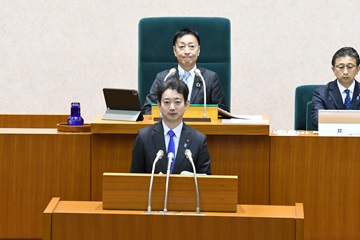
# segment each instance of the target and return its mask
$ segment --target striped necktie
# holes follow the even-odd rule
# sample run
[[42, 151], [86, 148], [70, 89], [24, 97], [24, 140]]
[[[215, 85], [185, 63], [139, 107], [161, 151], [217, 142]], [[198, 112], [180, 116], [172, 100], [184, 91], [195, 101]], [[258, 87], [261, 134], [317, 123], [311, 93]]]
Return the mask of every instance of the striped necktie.
[[183, 80], [188, 86], [189, 81], [188, 83], [188, 80], [191, 75], [190, 72], [185, 71], [183, 75]]

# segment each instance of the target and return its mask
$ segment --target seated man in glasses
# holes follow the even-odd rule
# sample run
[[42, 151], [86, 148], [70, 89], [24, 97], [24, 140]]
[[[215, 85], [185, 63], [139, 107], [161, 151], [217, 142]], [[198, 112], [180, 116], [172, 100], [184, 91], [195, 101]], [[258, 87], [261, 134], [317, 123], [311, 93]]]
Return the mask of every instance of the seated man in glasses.
[[332, 59], [332, 70], [336, 78], [335, 80], [330, 82], [324, 86], [318, 88], [314, 91], [312, 99], [312, 107], [311, 120], [313, 125], [317, 128], [318, 126], [318, 110], [325, 109], [339, 109], [356, 110], [360, 109], [360, 87], [359, 83], [355, 78], [359, 71], [359, 66], [360, 62], [359, 55], [355, 49], [351, 47], [343, 47], [335, 53]]

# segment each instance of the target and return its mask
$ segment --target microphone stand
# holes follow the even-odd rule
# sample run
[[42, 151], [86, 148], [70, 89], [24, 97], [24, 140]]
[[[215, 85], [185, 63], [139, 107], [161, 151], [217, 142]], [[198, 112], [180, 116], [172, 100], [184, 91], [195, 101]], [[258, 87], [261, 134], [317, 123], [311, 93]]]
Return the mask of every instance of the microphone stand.
[[192, 157], [192, 153], [191, 153], [190, 149], [186, 149], [185, 151], [185, 155], [189, 160], [192, 166], [193, 170], [194, 179], [196, 194], [196, 214], [200, 214], [200, 203], [198, 187], [197, 179], [196, 170]]
[[149, 190], [148, 199], [148, 203], [147, 214], [151, 214], [151, 200], [152, 192], [153, 180], [154, 176], [155, 166], [158, 161], [159, 160], [163, 157], [164, 153], [164, 151], [163, 150], [159, 150], [157, 153], [156, 157], [153, 163], [151, 175]]
[[167, 214], [167, 206], [168, 192], [168, 188], [170, 173], [171, 164], [173, 160], [174, 156], [174, 153], [170, 152], [168, 154], [168, 165], [167, 169], [166, 184], [165, 193], [164, 208], [163, 213], [166, 214]]

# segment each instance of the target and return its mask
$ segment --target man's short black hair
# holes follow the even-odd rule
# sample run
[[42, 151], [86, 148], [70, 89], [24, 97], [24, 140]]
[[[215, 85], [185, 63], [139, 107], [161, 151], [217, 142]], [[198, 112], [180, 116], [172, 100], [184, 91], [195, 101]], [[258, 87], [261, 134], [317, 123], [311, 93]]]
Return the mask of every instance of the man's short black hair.
[[187, 86], [184, 82], [184, 81], [173, 79], [165, 81], [164, 81], [159, 84], [157, 88], [157, 93], [158, 101], [161, 103], [162, 96], [165, 91], [169, 89], [174, 90], [183, 95], [184, 99], [184, 101], [187, 101], [189, 93], [189, 90]]
[[347, 56], [355, 58], [356, 62], [356, 66], [359, 66], [360, 62], [359, 55], [355, 49], [351, 47], [344, 47], [340, 49], [333, 55], [332, 62], [331, 62], [333, 67], [335, 67], [335, 63], [338, 58]]
[[178, 30], [175, 34], [173, 40], [173, 44], [174, 48], [177, 40], [177, 39], [189, 34], [194, 36], [196, 38], [199, 45], [200, 47], [200, 38], [198, 32], [193, 29], [189, 28], [185, 28]]

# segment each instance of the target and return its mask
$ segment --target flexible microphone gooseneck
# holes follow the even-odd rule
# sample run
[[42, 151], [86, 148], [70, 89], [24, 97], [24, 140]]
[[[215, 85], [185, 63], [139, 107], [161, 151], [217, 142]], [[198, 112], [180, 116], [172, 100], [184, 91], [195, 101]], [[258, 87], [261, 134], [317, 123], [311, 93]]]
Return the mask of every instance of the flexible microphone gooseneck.
[[169, 77], [173, 76], [176, 72], [176, 70], [177, 69], [173, 68], [171, 69], [170, 69], [168, 74], [165, 76], [164, 81], [166, 81]]
[[172, 162], [174, 158], [174, 154], [173, 152], [169, 152], [168, 155], [168, 165], [167, 169], [166, 184], [165, 193], [164, 208], [163, 213], [166, 214], [167, 212], [167, 207], [168, 191], [169, 180], [170, 174], [170, 170]]
[[148, 199], [148, 204], [147, 213], [150, 214], [151, 212], [151, 202], [152, 190], [153, 182], [155, 167], [156, 163], [163, 157], [164, 153], [164, 151], [163, 150], [159, 150], [156, 155], [156, 157], [153, 163], [151, 175], [149, 190]]
[[202, 75], [200, 70], [199, 69], [195, 69], [195, 73], [199, 78], [200, 76], [201, 81], [203, 82], [204, 98], [204, 118], [206, 118], [206, 105], [207, 101], [206, 96], [206, 84], [204, 79]]
[[193, 168], [194, 181], [195, 185], [196, 195], [196, 214], [200, 214], [200, 203], [198, 187], [196, 172], [196, 169], [192, 158], [192, 154], [190, 150], [191, 149], [187, 149], [186, 148], [185, 153], [186, 158], [188, 158]]

